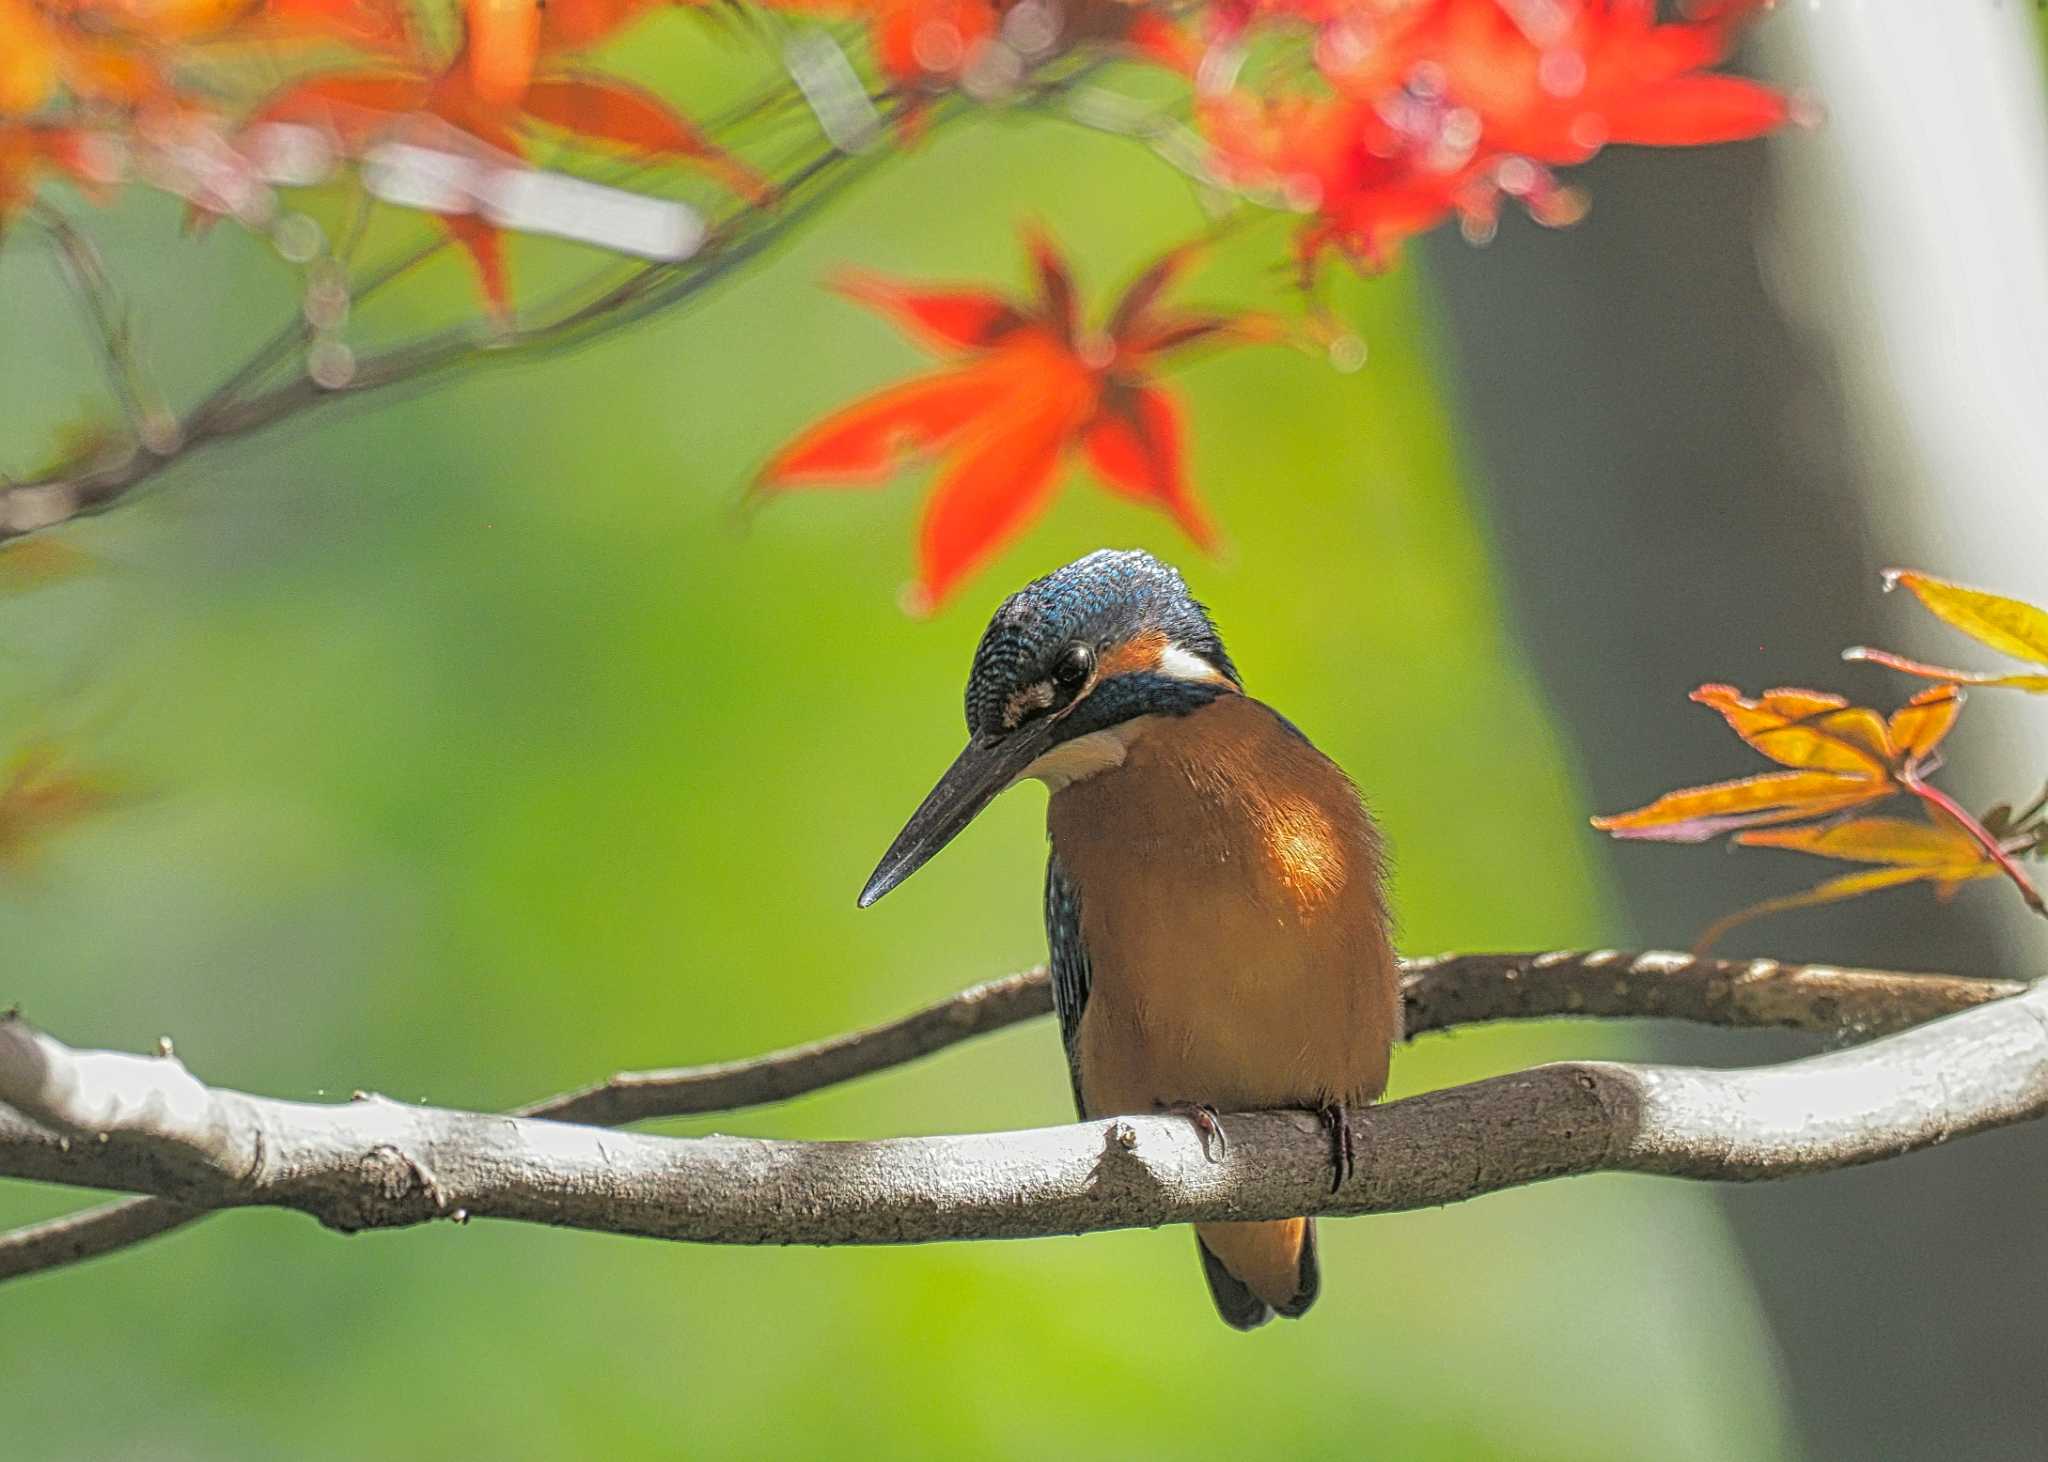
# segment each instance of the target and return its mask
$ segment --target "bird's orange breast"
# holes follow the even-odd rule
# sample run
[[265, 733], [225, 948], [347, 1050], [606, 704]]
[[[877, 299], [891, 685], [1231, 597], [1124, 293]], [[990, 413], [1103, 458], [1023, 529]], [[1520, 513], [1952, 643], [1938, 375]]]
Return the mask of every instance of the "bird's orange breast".
[[1062, 868], [1077, 893], [1093, 984], [1079, 1027], [1076, 1055], [1082, 1097], [1090, 1114], [1143, 1111], [1163, 1103], [1204, 1102], [1222, 1109], [1368, 1102], [1383, 1090], [1400, 1016], [1396, 969], [1386, 924], [1377, 836], [1353, 786], [1336, 766], [1257, 701], [1230, 694], [1185, 717], [1155, 717], [1131, 743], [1122, 765], [1061, 789], [1049, 804], [1049, 831]]

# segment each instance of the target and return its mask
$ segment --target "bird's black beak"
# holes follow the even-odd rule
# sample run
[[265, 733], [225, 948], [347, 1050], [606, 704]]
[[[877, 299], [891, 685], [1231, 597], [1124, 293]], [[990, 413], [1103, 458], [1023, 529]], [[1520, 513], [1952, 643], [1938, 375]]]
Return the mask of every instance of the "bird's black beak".
[[1002, 790], [1012, 783], [1050, 744], [1054, 722], [1047, 717], [999, 738], [974, 737], [915, 811], [881, 860], [860, 895], [859, 906], [865, 909], [906, 879], [959, 834]]

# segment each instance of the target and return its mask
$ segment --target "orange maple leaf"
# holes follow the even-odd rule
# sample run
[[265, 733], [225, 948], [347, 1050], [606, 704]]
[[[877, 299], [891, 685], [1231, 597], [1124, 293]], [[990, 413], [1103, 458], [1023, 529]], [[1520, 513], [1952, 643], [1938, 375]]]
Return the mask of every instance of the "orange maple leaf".
[[[2048, 667], [2048, 611], [2016, 599], [1966, 587], [1915, 570], [1887, 570], [1884, 581], [1887, 591], [1904, 584], [1932, 613], [1990, 648], [2014, 658]], [[2048, 672], [2015, 673], [1973, 672], [1926, 664], [1882, 650], [1858, 646], [1844, 651], [1844, 659], [1869, 661], [1921, 677], [1993, 687], [2016, 688], [2036, 693], [2048, 693]]]
[[44, 843], [55, 834], [116, 802], [122, 794], [110, 780], [74, 769], [52, 743], [37, 740], [21, 749], [0, 769], [0, 872], [19, 872], [31, 865]]
[[48, 532], [0, 545], [0, 595], [27, 593], [83, 574], [93, 565], [93, 558]]
[[[1764, 828], [1738, 833], [1733, 841], [1749, 846], [1768, 847], [1877, 866], [1836, 877], [1799, 893], [1765, 900], [1717, 920], [1701, 934], [1694, 950], [1702, 953], [1733, 928], [1766, 915], [1842, 901], [1876, 891], [1916, 883], [1932, 883], [1937, 899], [1947, 901], [1967, 881], [2001, 875], [2001, 866], [1971, 832], [1947, 814], [1929, 806], [1927, 821], [1875, 816], [1807, 826]], [[2031, 847], [2032, 837], [2007, 839], [2005, 850], [2010, 855]], [[1988, 814], [1982, 823], [1992, 825], [1995, 816]]]
[[[466, 41], [445, 64], [435, 62], [416, 39], [394, 49], [390, 70], [319, 74], [293, 83], [257, 107], [248, 122], [294, 122], [320, 127], [349, 155], [359, 155], [378, 139], [401, 131], [407, 118], [432, 118], [512, 160], [525, 156], [524, 136], [538, 127], [552, 129], [585, 144], [694, 165], [753, 202], [766, 203], [774, 194], [767, 180], [716, 145], [654, 94], [626, 82], [589, 73], [549, 70], [500, 95], [479, 91]], [[444, 215], [442, 223], [469, 255], [491, 309], [502, 317], [510, 312], [509, 290], [499, 229], [477, 214]], [[580, 44], [587, 31], [568, 28], [541, 36], [540, 58], [545, 61], [572, 35]]]
[[1037, 298], [1022, 302], [978, 289], [910, 286], [862, 273], [840, 279], [839, 292], [886, 315], [920, 342], [959, 362], [868, 396], [807, 429], [771, 458], [758, 475], [757, 488], [770, 491], [803, 485], [875, 485], [893, 475], [904, 460], [938, 458], [942, 466], [920, 530], [920, 607], [933, 608], [1048, 503], [1063, 461], [1078, 451], [1112, 492], [1163, 508], [1199, 546], [1211, 548], [1217, 537], [1185, 474], [1181, 407], [1153, 381], [1161, 359], [1200, 341], [1279, 338], [1278, 327], [1261, 317], [1166, 310], [1159, 299], [1192, 261], [1192, 249], [1171, 251], [1141, 274], [1118, 301], [1100, 333], [1083, 329], [1068, 267], [1049, 238], [1028, 231], [1025, 238], [1037, 278]]
[[[414, 31], [414, 18], [409, 0], [241, 0], [239, 18], [202, 39], [229, 44], [328, 40], [387, 54], [406, 45]], [[189, 0], [195, 4], [216, 3], [216, 0]], [[226, 8], [235, 0], [217, 0]]]
[[4, 237], [11, 219], [32, 203], [43, 180], [52, 175], [68, 178], [92, 187], [100, 181], [91, 157], [92, 147], [89, 135], [72, 128], [11, 122], [0, 117], [0, 237]]
[[0, 0], [0, 118], [29, 116], [40, 112], [63, 90], [80, 101], [132, 108], [158, 101], [171, 93], [148, 33], [120, 23], [121, 16], [99, 17], [96, 6], [46, 7], [31, 0]]
[[140, 114], [181, 103], [176, 65], [192, 47], [230, 41], [268, 41], [317, 35], [368, 45], [397, 42], [410, 26], [406, 0], [0, 0], [0, 116], [36, 114], [63, 92], [77, 103]]
[[590, 47], [622, 30], [661, 3], [698, 4], [706, 0], [465, 0], [468, 61], [472, 83], [479, 96], [499, 104], [517, 101], [547, 54]]
[[1694, 691], [1691, 698], [1718, 711], [1744, 741], [1788, 770], [1677, 790], [1631, 812], [1592, 818], [1593, 826], [1622, 838], [1696, 843], [1733, 830], [1827, 817], [1907, 791], [1918, 793], [1936, 748], [1956, 722], [1963, 696], [1953, 685], [1936, 686], [1917, 695], [1889, 718], [1834, 695], [1801, 689], [1776, 689], [1750, 701], [1730, 686], [1709, 683]]
[[[1681, 842], [1700, 842], [1722, 833], [1797, 823], [1808, 824], [1774, 846], [1804, 846], [1802, 840], [1824, 842], [1822, 821], [1902, 793], [1918, 798], [1931, 816], [1964, 832], [1994, 868], [2011, 881], [2031, 910], [2048, 917], [2048, 906], [1996, 831], [1980, 822], [1927, 779], [1938, 763], [1935, 752], [1958, 718], [1964, 693], [1951, 683], [1922, 690], [1888, 718], [1831, 694], [1799, 689], [1774, 689], [1751, 701], [1727, 685], [1702, 685], [1691, 698], [1718, 710], [1743, 740], [1788, 770], [1674, 791], [1630, 812], [1592, 818], [1593, 825], [1619, 838]], [[1739, 841], [1764, 841], [1744, 831]]]

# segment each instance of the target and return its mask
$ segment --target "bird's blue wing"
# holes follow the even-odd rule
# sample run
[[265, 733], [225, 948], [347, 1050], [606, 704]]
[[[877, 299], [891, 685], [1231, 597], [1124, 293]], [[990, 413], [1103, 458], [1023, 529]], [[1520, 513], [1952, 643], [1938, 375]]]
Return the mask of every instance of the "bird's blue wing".
[[1082, 935], [1079, 897], [1064, 873], [1055, 854], [1048, 858], [1045, 892], [1045, 914], [1052, 990], [1078, 1113], [1086, 1116], [1078, 1060], [1078, 1044], [1081, 1019], [1090, 993], [1091, 971]]

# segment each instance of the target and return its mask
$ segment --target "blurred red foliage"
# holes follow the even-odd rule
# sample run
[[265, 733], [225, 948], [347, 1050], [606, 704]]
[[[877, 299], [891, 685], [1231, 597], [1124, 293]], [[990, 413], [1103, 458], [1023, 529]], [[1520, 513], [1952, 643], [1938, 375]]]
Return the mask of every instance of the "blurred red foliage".
[[[1302, 214], [1294, 245], [1304, 284], [1332, 250], [1367, 271], [1387, 265], [1407, 238], [1456, 216], [1473, 236], [1490, 234], [1502, 197], [1519, 199], [1540, 222], [1569, 223], [1584, 205], [1555, 175], [1615, 142], [1679, 146], [1757, 137], [1793, 116], [1786, 97], [1753, 81], [1714, 72], [1763, 0], [1698, 0], [1682, 19], [1659, 21], [1654, 0], [736, 0], [844, 27], [867, 71], [834, 62], [797, 80], [834, 147], [907, 146], [942, 108], [1065, 96], [1136, 70], [1185, 128], [1179, 164], [1256, 205]], [[197, 214], [267, 218], [268, 191], [295, 176], [254, 164], [260, 134], [309, 128], [347, 173], [393, 142], [501, 172], [519, 169], [535, 137], [686, 166], [714, 179], [742, 214], [775, 208], [781, 181], [739, 154], [771, 129], [712, 136], [669, 99], [592, 69], [586, 54], [662, 9], [712, 10], [701, 0], [0, 0], [0, 222], [27, 209], [50, 178], [107, 181], [122, 169], [92, 167], [95, 141], [154, 161], [126, 172], [182, 194]], [[1136, 287], [1099, 338], [1076, 320], [1063, 265], [1039, 242], [1040, 300], [1006, 309], [1001, 337], [946, 332], [920, 313], [936, 298], [868, 280], [850, 291], [966, 358], [956, 369], [885, 392], [819, 426], [769, 465], [763, 484], [878, 477], [904, 452], [942, 456], [946, 462], [923, 527], [921, 589], [936, 603], [1042, 504], [1067, 453], [1079, 453], [1112, 490], [1162, 506], [1198, 544], [1215, 537], [1188, 487], [1178, 407], [1151, 382], [1160, 358], [1201, 335], [1247, 334], [1249, 323], [1213, 315], [1189, 335], [1156, 313], [1157, 295], [1187, 256], [1178, 251]], [[456, 182], [436, 199], [412, 195], [466, 251], [490, 314], [509, 330], [517, 313], [494, 194]], [[235, 77], [281, 72], [266, 95], [235, 95]], [[797, 91], [785, 83], [764, 104], [728, 117], [771, 115]], [[264, 66], [221, 64], [255, 46]]]

